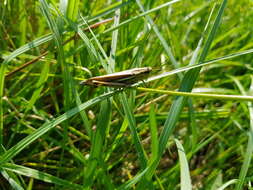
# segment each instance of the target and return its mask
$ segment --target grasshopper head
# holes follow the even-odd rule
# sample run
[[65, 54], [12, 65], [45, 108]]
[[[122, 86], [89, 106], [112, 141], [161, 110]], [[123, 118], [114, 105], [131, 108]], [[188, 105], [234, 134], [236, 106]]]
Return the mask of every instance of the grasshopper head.
[[92, 80], [88, 79], [86, 80], [84, 80], [79, 83], [82, 85], [87, 85], [92, 86], [93, 84]]

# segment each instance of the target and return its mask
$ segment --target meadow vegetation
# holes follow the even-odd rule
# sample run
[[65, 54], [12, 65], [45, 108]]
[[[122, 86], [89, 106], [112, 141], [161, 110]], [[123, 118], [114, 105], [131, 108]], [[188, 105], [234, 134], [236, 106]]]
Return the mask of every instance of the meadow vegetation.
[[[253, 2], [248, 0], [195, 0], [191, 1], [181, 0], [141, 0], [104, 0], [82, 1], [30, 0], [20, 1], [0, 0], [0, 151], [0, 164], [1, 170], [0, 189], [109, 189], [130, 189], [207, 190], [252, 189], [253, 169], [251, 162], [253, 147], [253, 78], [252, 74], [253, 32]], [[152, 72], [145, 81], [141, 81], [130, 88], [97, 87], [80, 85], [81, 80], [138, 67], [152, 67]]]

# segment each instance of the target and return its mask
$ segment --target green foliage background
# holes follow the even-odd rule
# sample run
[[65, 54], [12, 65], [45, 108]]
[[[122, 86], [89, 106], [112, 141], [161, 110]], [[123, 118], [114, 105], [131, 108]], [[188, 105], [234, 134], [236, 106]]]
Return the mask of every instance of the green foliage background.
[[[208, 190], [223, 189], [252, 189], [251, 184], [253, 174], [251, 162], [253, 147], [252, 68], [252, 25], [252, 1], [200, 0], [189, 1], [181, 0], [168, 1], [140, 0], [105, 1], [100, 0], [88, 1], [71, 0], [67, 1], [44, 0], [34, 1], [0, 0], [0, 144], [1, 189], [179, 189], [183, 190], [198, 189]], [[138, 67], [152, 67], [155, 78], [137, 84], [145, 87], [118, 89], [103, 87], [94, 88], [80, 85], [80, 81], [92, 77]], [[188, 92], [183, 96], [173, 96], [173, 91]], [[202, 92], [208, 95], [194, 94], [190, 92]], [[164, 75], [168, 71], [177, 73]]]

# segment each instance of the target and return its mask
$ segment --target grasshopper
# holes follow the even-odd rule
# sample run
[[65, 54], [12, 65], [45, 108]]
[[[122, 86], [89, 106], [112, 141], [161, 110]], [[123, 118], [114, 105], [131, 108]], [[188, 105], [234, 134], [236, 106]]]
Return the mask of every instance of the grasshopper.
[[148, 76], [148, 75], [152, 70], [152, 68], [150, 67], [145, 67], [141, 68], [135, 68], [123, 71], [105, 75], [101, 76], [92, 77], [88, 79], [81, 82], [80, 84], [84, 85], [95, 86], [99, 86], [118, 87], [125, 87], [130, 86], [135, 83], [142, 80]]

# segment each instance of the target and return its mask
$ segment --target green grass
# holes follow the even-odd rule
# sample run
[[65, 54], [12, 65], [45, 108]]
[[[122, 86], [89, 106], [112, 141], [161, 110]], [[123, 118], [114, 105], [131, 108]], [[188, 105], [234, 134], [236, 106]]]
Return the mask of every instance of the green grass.
[[[140, 0], [118, 1], [64, 1], [30, 0], [14, 2], [7, 0], [0, 4], [0, 140], [1, 145], [0, 158], [1, 176], [0, 189], [9, 189], [152, 189], [211, 190], [234, 189], [238, 190], [252, 189], [251, 184], [253, 173], [251, 161], [253, 149], [252, 64], [253, 44], [252, 39], [252, 2], [244, 0], [185, 1], [181, 0], [167, 1], [163, 0], [157, 1]], [[95, 88], [78, 84], [83, 80], [91, 77], [144, 66], [152, 67], [154, 71], [148, 79], [134, 84], [132, 88], [116, 89], [104, 87]]]

